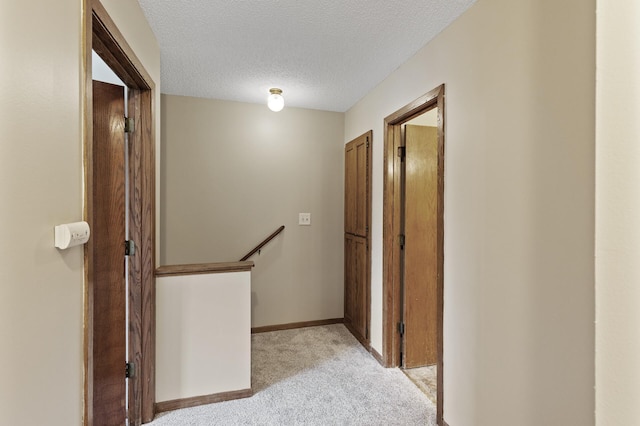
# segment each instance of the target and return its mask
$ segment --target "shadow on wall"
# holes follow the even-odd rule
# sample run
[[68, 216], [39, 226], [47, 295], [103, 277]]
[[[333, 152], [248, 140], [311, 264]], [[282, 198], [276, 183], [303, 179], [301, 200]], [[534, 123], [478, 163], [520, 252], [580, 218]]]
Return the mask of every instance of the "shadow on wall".
[[[286, 234], [285, 230], [247, 260], [254, 261], [255, 266], [252, 271], [251, 311], [252, 319], [256, 317], [256, 312], [259, 308], [261, 303], [268, 303], [268, 301], [258, 299], [258, 293], [265, 294], [272, 294], [261, 291], [260, 285], [267, 285], [279, 276], [284, 271], [277, 265], [282, 261]], [[273, 297], [279, 297], [276, 293]]]

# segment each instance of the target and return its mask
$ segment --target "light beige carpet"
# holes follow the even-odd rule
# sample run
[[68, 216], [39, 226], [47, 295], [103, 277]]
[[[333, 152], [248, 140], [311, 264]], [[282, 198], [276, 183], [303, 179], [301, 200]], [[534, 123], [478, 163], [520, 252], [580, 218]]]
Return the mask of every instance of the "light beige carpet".
[[261, 425], [435, 425], [435, 406], [399, 369], [385, 369], [362, 347], [342, 324], [257, 334], [252, 337], [252, 375], [254, 395], [250, 398], [190, 408], [162, 414], [150, 424], [154, 426]]

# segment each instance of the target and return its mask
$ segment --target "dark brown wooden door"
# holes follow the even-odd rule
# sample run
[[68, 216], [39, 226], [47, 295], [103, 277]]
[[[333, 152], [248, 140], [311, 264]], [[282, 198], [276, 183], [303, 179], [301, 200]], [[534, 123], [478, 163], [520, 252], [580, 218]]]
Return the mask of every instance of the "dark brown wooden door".
[[437, 223], [438, 201], [437, 127], [406, 125], [405, 132], [405, 180], [404, 233], [405, 237], [404, 254], [404, 314], [405, 332], [403, 338], [403, 366], [407, 368], [437, 364], [437, 236], [438, 228]]
[[365, 346], [369, 344], [370, 301], [370, 244], [369, 237], [371, 205], [371, 168], [370, 164], [371, 152], [371, 132], [368, 132], [345, 145], [345, 298], [344, 321], [346, 326]]
[[124, 131], [124, 87], [101, 82], [93, 81], [93, 213], [92, 234], [95, 262], [92, 287], [94, 299], [92, 353], [94, 390], [92, 401], [93, 425], [124, 425], [126, 417], [125, 404], [126, 393], [125, 378], [126, 346], [126, 301], [124, 248], [125, 234], [125, 154]]

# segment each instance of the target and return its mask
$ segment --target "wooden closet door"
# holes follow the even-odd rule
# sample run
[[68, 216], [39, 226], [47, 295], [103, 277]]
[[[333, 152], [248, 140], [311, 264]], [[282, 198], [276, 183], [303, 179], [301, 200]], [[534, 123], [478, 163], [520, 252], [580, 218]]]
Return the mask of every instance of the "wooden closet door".
[[437, 151], [438, 141], [438, 132], [436, 127], [406, 125], [405, 136], [406, 155], [405, 192], [405, 222], [404, 271], [404, 314], [405, 332], [403, 337], [404, 345], [404, 367], [409, 368], [437, 364], [437, 277], [438, 255], [437, 245], [438, 223], [438, 155]]
[[352, 141], [345, 146], [345, 276], [344, 321], [346, 326], [366, 347], [369, 343], [370, 301], [370, 242], [369, 231], [370, 227], [371, 179], [371, 131]]

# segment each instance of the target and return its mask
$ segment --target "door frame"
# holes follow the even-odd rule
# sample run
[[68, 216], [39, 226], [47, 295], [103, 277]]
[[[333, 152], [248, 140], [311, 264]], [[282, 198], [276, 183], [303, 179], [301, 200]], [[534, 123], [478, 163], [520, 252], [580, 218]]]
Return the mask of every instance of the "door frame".
[[438, 147], [438, 173], [437, 252], [438, 256], [437, 269], [437, 351], [438, 355], [437, 398], [437, 423], [443, 425], [443, 324], [444, 290], [443, 270], [444, 260], [444, 144], [445, 117], [444, 110], [445, 86], [443, 84], [396, 111], [384, 119], [384, 161], [383, 218], [383, 358], [385, 367], [398, 367], [400, 363], [401, 340], [397, 325], [402, 321], [401, 273], [401, 255], [399, 236], [402, 232], [402, 212], [401, 161], [397, 149], [403, 146], [402, 135], [402, 124], [431, 109], [437, 108]]
[[[129, 134], [130, 239], [136, 242], [136, 255], [129, 258], [130, 302], [130, 340], [129, 359], [136, 363], [136, 378], [130, 385], [130, 400], [137, 409], [130, 415], [131, 425], [137, 425], [151, 421], [154, 415], [155, 391], [155, 138], [155, 84], [99, 0], [82, 0], [83, 63], [81, 72], [82, 80], [84, 201], [83, 217], [90, 225], [94, 222], [93, 205], [93, 121], [92, 48], [129, 88], [128, 111], [135, 121], [135, 132]], [[96, 253], [90, 238], [84, 250], [84, 401], [83, 425], [94, 425], [92, 405], [94, 384], [92, 354], [94, 308], [93, 289]]]

